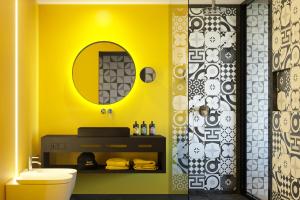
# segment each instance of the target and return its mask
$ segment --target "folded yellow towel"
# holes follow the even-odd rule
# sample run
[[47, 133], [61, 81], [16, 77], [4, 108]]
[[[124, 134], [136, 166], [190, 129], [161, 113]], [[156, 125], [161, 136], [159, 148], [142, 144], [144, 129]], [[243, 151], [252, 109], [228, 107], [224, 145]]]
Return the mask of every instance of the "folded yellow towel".
[[134, 163], [134, 167], [132, 167], [136, 170], [151, 170], [153, 171], [158, 169], [157, 165], [156, 167], [156, 162], [154, 161], [145, 160], [141, 159], [134, 159], [133, 162]]
[[109, 166], [124, 167], [128, 167], [129, 165], [129, 161], [125, 159], [119, 158], [110, 158], [112, 159], [108, 159], [106, 162], [107, 165]]
[[122, 166], [106, 166], [106, 169], [109, 170], [128, 170], [129, 168], [129, 166], [125, 167], [127, 166], [120, 167]]
[[154, 171], [158, 169], [158, 167], [157, 166], [147, 167], [142, 167], [134, 166], [134, 170], [148, 170], [146, 171], [150, 170], [148, 171]]
[[134, 159], [133, 161], [135, 166], [136, 165], [156, 165], [156, 162], [155, 161], [151, 161], [139, 159]]
[[138, 167], [152, 168], [157, 166], [154, 164], [136, 164], [133, 166]]

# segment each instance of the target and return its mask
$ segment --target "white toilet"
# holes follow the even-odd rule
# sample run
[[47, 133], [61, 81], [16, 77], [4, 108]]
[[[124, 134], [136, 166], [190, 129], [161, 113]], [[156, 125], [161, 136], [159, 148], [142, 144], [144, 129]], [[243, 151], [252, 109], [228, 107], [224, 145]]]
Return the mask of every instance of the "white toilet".
[[59, 200], [69, 200], [72, 194], [74, 188], [76, 177], [77, 171], [72, 169], [33, 169], [35, 170], [22, 172], [20, 176], [6, 184], [6, 200]]
[[39, 173], [50, 173], [54, 174], [63, 173], [71, 174], [72, 176], [70, 196], [71, 196], [72, 193], [74, 189], [76, 181], [77, 174], [77, 170], [76, 169], [62, 168], [35, 168], [31, 170]]

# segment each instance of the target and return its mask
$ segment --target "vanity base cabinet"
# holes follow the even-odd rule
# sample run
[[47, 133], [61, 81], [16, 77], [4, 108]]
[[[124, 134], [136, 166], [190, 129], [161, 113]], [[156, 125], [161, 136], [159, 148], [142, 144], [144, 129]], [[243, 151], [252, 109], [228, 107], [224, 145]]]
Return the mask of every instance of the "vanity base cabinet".
[[119, 137], [79, 137], [76, 135], [47, 135], [41, 138], [41, 149], [42, 167], [47, 168], [77, 168], [77, 165], [63, 165], [51, 164], [51, 153], [80, 153], [84, 152], [105, 153], [157, 153], [157, 160], [158, 170], [152, 171], [144, 171], [131, 169], [127, 170], [106, 170], [104, 165], [99, 165], [96, 169], [90, 170], [79, 170], [80, 173], [166, 173], [166, 138], [160, 135], [154, 136], [141, 136]]

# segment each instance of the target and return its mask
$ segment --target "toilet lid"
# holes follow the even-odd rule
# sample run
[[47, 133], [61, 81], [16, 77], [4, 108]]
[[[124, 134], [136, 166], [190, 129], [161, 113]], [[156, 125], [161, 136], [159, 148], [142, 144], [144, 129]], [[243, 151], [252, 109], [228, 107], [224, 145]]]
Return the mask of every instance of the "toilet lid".
[[73, 176], [70, 174], [63, 174], [39, 173], [28, 171], [29, 172], [24, 172], [20, 174], [20, 175], [16, 180], [19, 184], [26, 185], [51, 185], [62, 184], [66, 184], [72, 181]]
[[75, 174], [75, 176], [77, 175], [77, 171], [76, 169], [66, 168], [34, 168], [31, 170], [39, 173], [52, 173], [56, 174], [60, 173], [67, 174], [65, 173], [70, 174], [74, 176]]

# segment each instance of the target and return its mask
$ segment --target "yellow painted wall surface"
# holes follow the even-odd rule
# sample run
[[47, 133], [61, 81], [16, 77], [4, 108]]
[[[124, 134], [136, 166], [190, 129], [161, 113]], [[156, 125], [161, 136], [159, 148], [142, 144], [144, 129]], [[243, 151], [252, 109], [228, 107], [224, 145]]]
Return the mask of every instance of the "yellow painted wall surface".
[[[37, 136], [38, 114], [37, 78], [38, 73], [37, 58], [37, 5], [35, 0], [28, 0], [26, 1], [20, 1], [19, 10], [19, 18], [20, 22], [19, 31], [20, 36], [19, 38], [20, 44], [19, 48], [20, 78], [20, 94], [20, 107], [19, 118], [20, 122], [19, 149], [19, 172], [27, 167], [28, 159], [32, 145], [31, 139], [33, 134]], [[1, 140], [0, 151], [0, 200], [4, 200], [4, 185], [9, 179], [13, 178], [15, 169], [14, 138], [14, 57], [15, 53], [14, 42], [14, 22], [15, 6], [13, 0], [1, 1], [0, 12], [0, 45], [1, 43], [0, 53], [1, 57], [0, 62], [0, 85], [1, 89], [0, 108], [0, 126], [1, 130], [0, 135]]]
[[1, 160], [0, 169], [0, 200], [4, 200], [4, 185], [9, 179], [13, 177], [14, 173], [14, 114], [14, 94], [13, 90], [14, 86], [14, 23], [14, 0], [1, 0], [0, 13], [0, 42], [1, 46], [0, 51], [0, 89], [1, 93], [0, 104], [0, 139], [1, 143], [0, 148], [0, 162]]
[[33, 148], [36, 149], [38, 133], [38, 55], [38, 18], [38, 7], [35, 0], [28, 0], [24, 1], [20, 0], [19, 3], [19, 110], [19, 169], [20, 171], [28, 167], [28, 158], [31, 154]]
[[[153, 119], [157, 125], [157, 131], [167, 137], [167, 144], [170, 142], [169, 121], [169, 35], [169, 9], [168, 5], [59, 5], [39, 5], [39, 42], [40, 64], [39, 73], [40, 77], [39, 92], [39, 131], [41, 136], [48, 134], [76, 134], [79, 126], [127, 126], [131, 127], [135, 120], [141, 123], [144, 119], [148, 124]], [[110, 106], [99, 106], [87, 101], [79, 95], [73, 83], [72, 76], [72, 68], [73, 62], [80, 50], [89, 44], [97, 41], [112, 41], [126, 48], [133, 58], [138, 72], [135, 84], [129, 95], [124, 99]], [[170, 158], [169, 153], [171, 146], [167, 146], [168, 173], [162, 174], [83, 174], [78, 177], [75, 193], [106, 194], [128, 194], [145, 193], [164, 194], [169, 193]], [[152, 84], [145, 84], [139, 78], [139, 73], [144, 66], [151, 66], [156, 70], [157, 78]], [[101, 108], [113, 108], [113, 114], [111, 118], [100, 114]]]

